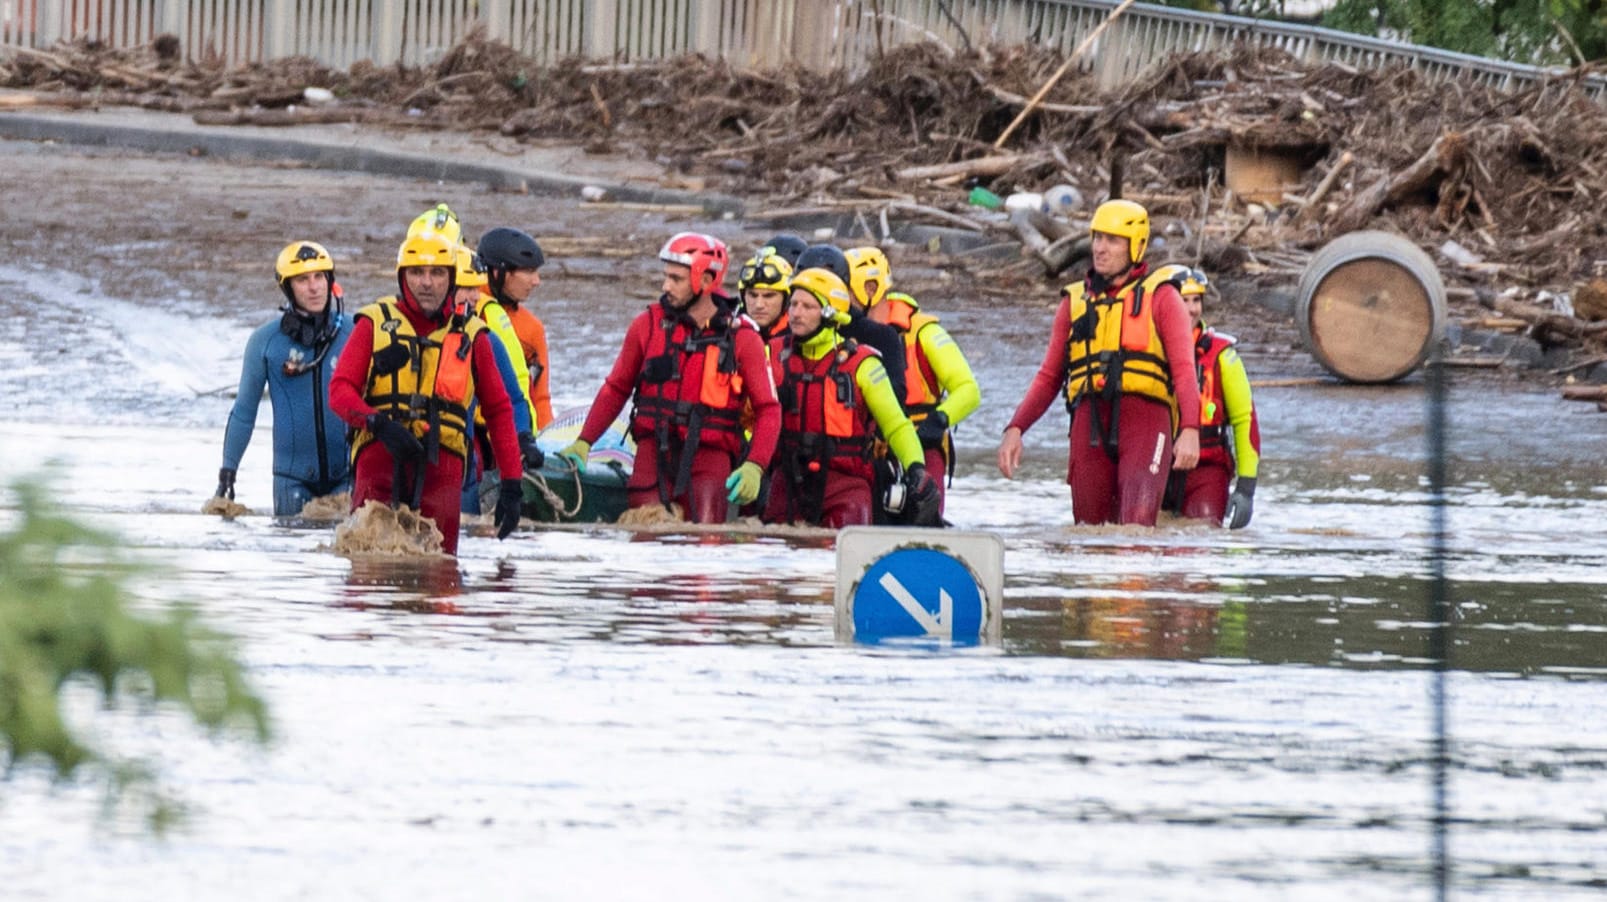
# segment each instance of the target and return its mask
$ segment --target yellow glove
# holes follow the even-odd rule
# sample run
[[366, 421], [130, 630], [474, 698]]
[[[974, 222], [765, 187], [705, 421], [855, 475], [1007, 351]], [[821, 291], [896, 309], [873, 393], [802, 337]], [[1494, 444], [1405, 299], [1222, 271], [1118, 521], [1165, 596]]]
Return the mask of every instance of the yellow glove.
[[746, 461], [727, 478], [726, 486], [729, 490], [728, 502], [745, 505], [751, 503], [758, 498], [762, 482], [763, 470], [759, 465], [751, 461]]
[[584, 472], [585, 470], [591, 446], [589, 442], [577, 439], [558, 452], [558, 456], [569, 463], [577, 472]]

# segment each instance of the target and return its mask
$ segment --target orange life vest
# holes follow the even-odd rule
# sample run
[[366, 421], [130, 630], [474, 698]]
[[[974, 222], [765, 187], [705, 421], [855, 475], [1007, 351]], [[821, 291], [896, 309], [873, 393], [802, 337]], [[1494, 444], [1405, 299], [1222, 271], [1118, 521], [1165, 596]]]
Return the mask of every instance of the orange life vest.
[[1200, 450], [1202, 463], [1232, 464], [1232, 455], [1229, 448], [1226, 403], [1219, 377], [1219, 358], [1223, 352], [1237, 341], [1233, 336], [1211, 330], [1196, 328], [1195, 340], [1196, 358], [1196, 373], [1200, 387]]
[[938, 317], [920, 312], [909, 295], [891, 291], [882, 302], [890, 305], [887, 323], [901, 333], [905, 349], [905, 394], [903, 406], [912, 423], [918, 423], [934, 410], [942, 398], [942, 387], [919, 343], [919, 333], [924, 326], [938, 322]]

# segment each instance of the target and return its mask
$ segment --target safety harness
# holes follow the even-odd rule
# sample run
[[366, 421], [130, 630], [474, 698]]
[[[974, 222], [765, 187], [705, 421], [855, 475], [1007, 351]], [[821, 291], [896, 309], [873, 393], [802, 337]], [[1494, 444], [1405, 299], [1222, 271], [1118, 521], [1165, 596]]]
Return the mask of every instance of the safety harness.
[[782, 405], [783, 421], [780, 444], [782, 473], [789, 485], [787, 520], [819, 523], [824, 503], [827, 472], [834, 462], [842, 469], [870, 478], [875, 434], [869, 428], [867, 415], [861, 412], [854, 376], [863, 360], [875, 353], [851, 340], [846, 340], [819, 362], [804, 358], [790, 343], [782, 350], [779, 362], [784, 381], [777, 391]]
[[[660, 351], [647, 357], [633, 397], [632, 421], [648, 421], [655, 440], [659, 498], [666, 509], [689, 489], [693, 461], [706, 428], [735, 434], [746, 449], [740, 422], [740, 407], [733, 401], [743, 393], [734, 344], [735, 332], [744, 324], [719, 297], [714, 298], [719, 309], [703, 331], [684, 313], [661, 303], [656, 314], [659, 320], [655, 343], [661, 343]], [[679, 398], [684, 371], [691, 358], [701, 354], [702, 368], [697, 397]], [[673, 398], [667, 392], [670, 385], [676, 386]], [[674, 470], [673, 483], [667, 476]]]
[[1125, 393], [1151, 397], [1170, 405], [1176, 423], [1176, 402], [1169, 369], [1154, 322], [1153, 305], [1147, 303], [1163, 280], [1153, 276], [1128, 282], [1113, 294], [1103, 284], [1096, 288], [1093, 277], [1063, 288], [1070, 300], [1071, 329], [1068, 336], [1066, 397], [1067, 411], [1074, 416], [1077, 407], [1091, 397], [1109, 402], [1109, 422], [1101, 420], [1098, 404], [1091, 407], [1089, 445], [1100, 447], [1112, 462], [1118, 460], [1120, 396]]

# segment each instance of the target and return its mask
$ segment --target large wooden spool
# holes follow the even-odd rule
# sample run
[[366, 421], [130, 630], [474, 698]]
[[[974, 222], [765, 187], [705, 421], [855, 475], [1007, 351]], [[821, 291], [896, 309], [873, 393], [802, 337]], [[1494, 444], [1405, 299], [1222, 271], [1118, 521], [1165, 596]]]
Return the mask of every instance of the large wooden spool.
[[1445, 286], [1432, 260], [1413, 243], [1398, 235], [1377, 230], [1346, 234], [1320, 249], [1310, 260], [1300, 279], [1295, 311], [1303, 339], [1316, 360], [1335, 376], [1357, 383], [1385, 383], [1401, 379], [1420, 366], [1443, 336], [1446, 318]]

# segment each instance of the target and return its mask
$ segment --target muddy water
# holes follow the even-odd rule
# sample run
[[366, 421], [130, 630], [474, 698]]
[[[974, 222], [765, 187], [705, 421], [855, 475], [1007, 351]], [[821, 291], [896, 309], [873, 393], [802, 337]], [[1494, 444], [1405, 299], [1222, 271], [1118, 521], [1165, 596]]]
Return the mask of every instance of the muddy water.
[[[276, 305], [267, 261], [291, 236], [328, 236], [352, 298], [385, 292], [397, 226], [442, 197], [477, 225], [514, 221], [556, 238], [606, 234], [615, 241], [548, 267], [538, 306], [552, 334], [558, 406], [589, 400], [628, 319], [653, 292], [652, 250], [684, 221], [446, 186], [186, 160], [103, 161], [30, 145], [0, 144], [0, 234], [12, 255], [0, 264], [0, 305], [19, 340], [0, 347], [0, 385], [13, 400], [12, 426], [0, 434], [0, 477], [58, 461], [61, 498], [167, 569], [139, 586], [151, 601], [190, 599], [236, 635], [279, 719], [280, 741], [265, 753], [207, 743], [165, 715], [115, 720], [103, 729], [130, 748], [165, 750], [170, 784], [202, 810], [192, 830], [157, 846], [91, 828], [95, 794], [13, 781], [0, 808], [0, 870], [10, 898], [752, 898], [756, 897], [1429, 899], [1428, 695], [1424, 398], [1421, 388], [1269, 387], [1258, 392], [1267, 458], [1249, 530], [1073, 528], [1063, 477], [1065, 415], [1055, 411], [1028, 436], [1027, 473], [1008, 483], [990, 466], [992, 443], [1038, 359], [1048, 301], [991, 302], [907, 256], [903, 262], [971, 353], [985, 406], [962, 430], [950, 518], [1007, 540], [1003, 647], [950, 652], [853, 648], [833, 642], [830, 542], [536, 531], [465, 538], [458, 562], [350, 561], [327, 552], [332, 529], [252, 515], [229, 522], [196, 513], [213, 485], [240, 347]], [[1607, 879], [1607, 592], [1607, 485], [1598, 462], [1607, 422], [1545, 394], [1469, 383], [1453, 388], [1448, 568], [1457, 614], [1451, 693], [1454, 892], [1458, 898], [1596, 898]], [[265, 412], [239, 478], [241, 500], [260, 511], [270, 506]], [[1287, 346], [1246, 352], [1254, 377], [1289, 376]], [[714, 228], [745, 248], [768, 235], [720, 223]], [[1218, 316], [1231, 332], [1256, 326], [1247, 307]]]

